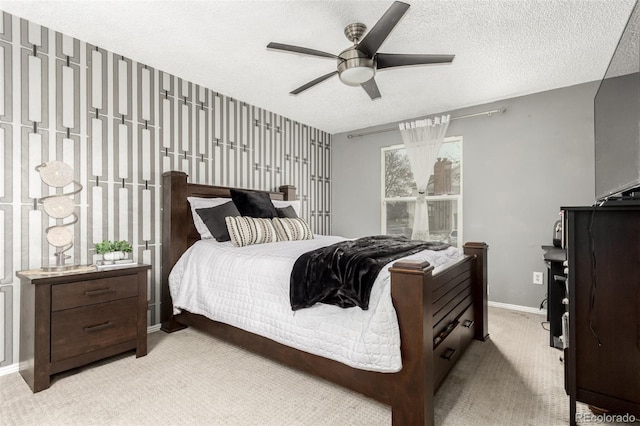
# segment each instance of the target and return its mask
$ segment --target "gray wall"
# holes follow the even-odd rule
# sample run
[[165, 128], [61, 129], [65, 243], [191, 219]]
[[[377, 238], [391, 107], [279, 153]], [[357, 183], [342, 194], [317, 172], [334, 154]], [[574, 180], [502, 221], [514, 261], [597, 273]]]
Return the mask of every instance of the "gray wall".
[[[532, 285], [532, 272], [539, 271], [546, 273], [541, 245], [551, 244], [553, 223], [557, 220], [560, 206], [593, 204], [594, 198], [594, 162], [593, 99], [598, 84], [594, 82], [449, 112], [453, 117], [506, 107], [507, 111], [501, 114], [456, 120], [451, 123], [446, 136], [463, 136], [463, 241], [483, 241], [489, 244], [489, 268], [490, 300], [498, 302], [538, 308], [546, 293], [546, 286]], [[333, 135], [333, 165], [332, 233], [353, 237], [381, 233], [381, 147], [402, 143], [398, 130], [379, 134], [348, 139], [347, 133]], [[386, 125], [348, 133], [356, 133], [391, 127]]]

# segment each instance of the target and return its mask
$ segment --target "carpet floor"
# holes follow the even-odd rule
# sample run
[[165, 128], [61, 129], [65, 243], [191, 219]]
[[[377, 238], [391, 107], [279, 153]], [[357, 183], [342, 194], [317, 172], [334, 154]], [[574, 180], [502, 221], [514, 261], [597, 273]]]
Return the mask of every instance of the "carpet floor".
[[[148, 336], [149, 354], [137, 360], [130, 352], [55, 376], [48, 390], [33, 394], [17, 372], [0, 377], [0, 425], [171, 425], [175, 424], [212, 425], [391, 425], [390, 408], [360, 395], [270, 361], [191, 329], [170, 334], [155, 332]], [[548, 332], [541, 327], [543, 316], [490, 307], [489, 314], [490, 341], [481, 342], [474, 341], [440, 388], [435, 398], [436, 426], [503, 426], [521, 425], [544, 426], [567, 425], [569, 421], [569, 400], [564, 391], [561, 351], [548, 347]], [[578, 413], [587, 413], [586, 406], [579, 404]]]

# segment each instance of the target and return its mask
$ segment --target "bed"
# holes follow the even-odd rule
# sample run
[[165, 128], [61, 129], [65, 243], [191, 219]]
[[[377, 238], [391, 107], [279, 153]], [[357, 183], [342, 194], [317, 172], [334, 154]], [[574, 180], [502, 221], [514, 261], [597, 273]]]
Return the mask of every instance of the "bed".
[[[391, 300], [396, 313], [400, 339], [401, 369], [396, 372], [382, 372], [356, 368], [330, 358], [310, 353], [242, 329], [209, 319], [205, 316], [182, 309], [175, 315], [169, 285], [169, 274], [184, 253], [201, 238], [193, 223], [187, 197], [229, 197], [230, 188], [187, 183], [187, 174], [171, 170], [163, 175], [163, 208], [161, 329], [169, 333], [190, 326], [274, 360], [348, 388], [391, 406], [393, 425], [425, 424], [432, 425], [434, 421], [433, 395], [473, 339], [484, 341], [488, 338], [487, 315], [487, 245], [483, 243], [465, 243], [463, 250], [465, 254], [437, 269], [426, 261], [400, 259], [389, 267]], [[272, 200], [296, 200], [295, 187], [283, 185], [278, 192], [268, 193]]]

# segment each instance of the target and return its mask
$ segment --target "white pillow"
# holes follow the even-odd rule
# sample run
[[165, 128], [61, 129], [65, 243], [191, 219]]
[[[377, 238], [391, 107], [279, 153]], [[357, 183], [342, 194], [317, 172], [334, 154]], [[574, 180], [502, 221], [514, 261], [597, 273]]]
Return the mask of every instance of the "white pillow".
[[299, 216], [300, 216], [301, 205], [301, 201], [299, 200], [286, 201], [278, 200], [272, 200], [272, 202], [276, 208], [283, 208], [288, 206], [291, 205], [294, 209], [298, 217]]
[[190, 205], [194, 224], [202, 239], [212, 239], [213, 237], [207, 226], [206, 226], [197, 212], [196, 209], [215, 207], [226, 203], [227, 202], [232, 201], [231, 198], [211, 198], [189, 197], [187, 199]]

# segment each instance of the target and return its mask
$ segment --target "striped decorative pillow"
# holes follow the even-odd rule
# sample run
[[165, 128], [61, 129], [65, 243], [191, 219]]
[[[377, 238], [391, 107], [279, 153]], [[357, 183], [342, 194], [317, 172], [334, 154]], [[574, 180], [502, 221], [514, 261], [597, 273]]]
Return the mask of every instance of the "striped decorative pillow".
[[292, 241], [314, 239], [313, 235], [306, 221], [302, 218], [272, 218], [273, 225], [278, 235], [279, 241]]
[[270, 219], [264, 218], [256, 218], [240, 216], [227, 216], [225, 220], [230, 237], [233, 244], [240, 247], [255, 244], [269, 243], [279, 241], [277, 234]]

